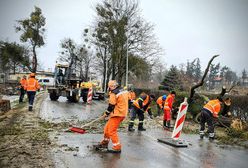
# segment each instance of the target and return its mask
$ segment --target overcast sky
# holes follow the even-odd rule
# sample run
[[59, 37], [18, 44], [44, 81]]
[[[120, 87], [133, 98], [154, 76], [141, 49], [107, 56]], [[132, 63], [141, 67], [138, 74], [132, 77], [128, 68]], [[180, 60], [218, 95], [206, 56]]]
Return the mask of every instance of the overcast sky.
[[[162, 47], [166, 51], [162, 59], [168, 68], [172, 64], [177, 65], [191, 61], [195, 58], [199, 57], [203, 68], [205, 68], [209, 59], [217, 53], [221, 56], [214, 60], [215, 63], [220, 62], [222, 66], [226, 65], [236, 72], [240, 75], [244, 68], [248, 71], [248, 0], [140, 0], [140, 8], [145, 19], [155, 25], [155, 33]], [[15, 33], [14, 26], [17, 20], [27, 18], [34, 9], [35, 5], [41, 8], [46, 20], [46, 45], [38, 50], [38, 55], [45, 68], [53, 68], [60, 49], [59, 44], [62, 39], [66, 37], [70, 37], [79, 43], [83, 29], [92, 23], [95, 14], [94, 10], [94, 6], [99, 0], [0, 0], [0, 40], [17, 41], [18, 43], [20, 34]]]

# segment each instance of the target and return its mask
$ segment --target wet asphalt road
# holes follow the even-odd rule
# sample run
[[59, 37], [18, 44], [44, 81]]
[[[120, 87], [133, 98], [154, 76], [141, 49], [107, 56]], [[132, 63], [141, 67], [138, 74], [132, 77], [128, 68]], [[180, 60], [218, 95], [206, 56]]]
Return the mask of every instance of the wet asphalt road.
[[[186, 141], [190, 145], [186, 148], [177, 148], [158, 142], [156, 138], [163, 138], [170, 137], [171, 133], [160, 129], [154, 129], [143, 132], [136, 131], [133, 133], [120, 133], [120, 137], [122, 145], [122, 154], [113, 154], [102, 152], [97, 152], [92, 149], [92, 145], [97, 143], [102, 139], [102, 135], [96, 134], [87, 134], [67, 133], [51, 134], [50, 138], [57, 142], [60, 147], [57, 147], [52, 150], [52, 153], [56, 167], [61, 168], [89, 168], [95, 167], [98, 168], [132, 168], [143, 167], [141, 168], [188, 167], [200, 167], [209, 168], [213, 167], [238, 168], [246, 168], [248, 163], [248, 150], [242, 148], [227, 146], [220, 146], [215, 143], [217, 142], [209, 142], [208, 139], [200, 140], [197, 135], [182, 135], [180, 138]], [[44, 101], [41, 114], [43, 118], [50, 121], [57, 122], [79, 119], [80, 120], [96, 118], [103, 111], [106, 106], [106, 103], [97, 101], [89, 107], [85, 104], [80, 103], [76, 104], [67, 103], [65, 99], [60, 98], [58, 102], [51, 102], [48, 98]]]
[[52, 122], [56, 123], [64, 121], [74, 121], [76, 120], [81, 121], [90, 119], [94, 119], [101, 115], [104, 111], [106, 108], [107, 104], [103, 101], [93, 101], [92, 105], [83, 102], [81, 98], [78, 103], [71, 103], [66, 100], [68, 99], [64, 97], [60, 97], [57, 101], [51, 101], [49, 97], [49, 95], [43, 102], [41, 106], [40, 115], [41, 118], [46, 120]]

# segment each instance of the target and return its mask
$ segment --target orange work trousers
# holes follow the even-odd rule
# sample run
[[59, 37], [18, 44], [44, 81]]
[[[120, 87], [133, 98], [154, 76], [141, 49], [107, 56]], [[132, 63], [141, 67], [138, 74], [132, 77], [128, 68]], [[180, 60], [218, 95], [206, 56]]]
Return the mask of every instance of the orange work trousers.
[[115, 117], [111, 117], [106, 124], [104, 128], [104, 139], [111, 139], [111, 140], [113, 144], [113, 149], [121, 150], [121, 146], [117, 132], [117, 130], [120, 124], [124, 119], [126, 117], [113, 116]]
[[169, 108], [165, 108], [164, 111], [164, 121], [172, 120], [171, 119], [171, 113], [170, 115], [171, 111]]

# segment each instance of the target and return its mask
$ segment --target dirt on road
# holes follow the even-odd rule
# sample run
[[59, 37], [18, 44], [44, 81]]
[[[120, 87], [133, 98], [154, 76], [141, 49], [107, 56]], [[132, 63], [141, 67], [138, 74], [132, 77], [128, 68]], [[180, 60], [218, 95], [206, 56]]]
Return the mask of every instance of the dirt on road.
[[48, 136], [48, 130], [40, 123], [44, 123], [39, 119], [38, 114], [40, 105], [44, 98], [44, 94], [39, 94], [36, 97], [34, 108], [35, 107], [34, 111], [30, 112], [27, 109], [27, 103], [19, 104], [13, 109], [3, 115], [0, 116], [0, 167], [6, 167], [10, 168], [23, 167], [27, 168], [40, 167], [54, 167], [51, 157], [48, 151], [53, 146]]

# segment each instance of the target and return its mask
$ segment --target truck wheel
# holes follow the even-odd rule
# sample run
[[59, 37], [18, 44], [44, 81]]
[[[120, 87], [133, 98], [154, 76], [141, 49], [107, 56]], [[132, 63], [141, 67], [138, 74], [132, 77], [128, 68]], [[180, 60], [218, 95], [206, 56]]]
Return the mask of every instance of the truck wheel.
[[73, 93], [72, 98], [73, 102], [75, 102], [75, 103], [79, 102], [80, 97], [77, 93]]
[[56, 96], [58, 95], [54, 92], [50, 93], [50, 99], [53, 101], [57, 101], [59, 97], [60, 96]]

